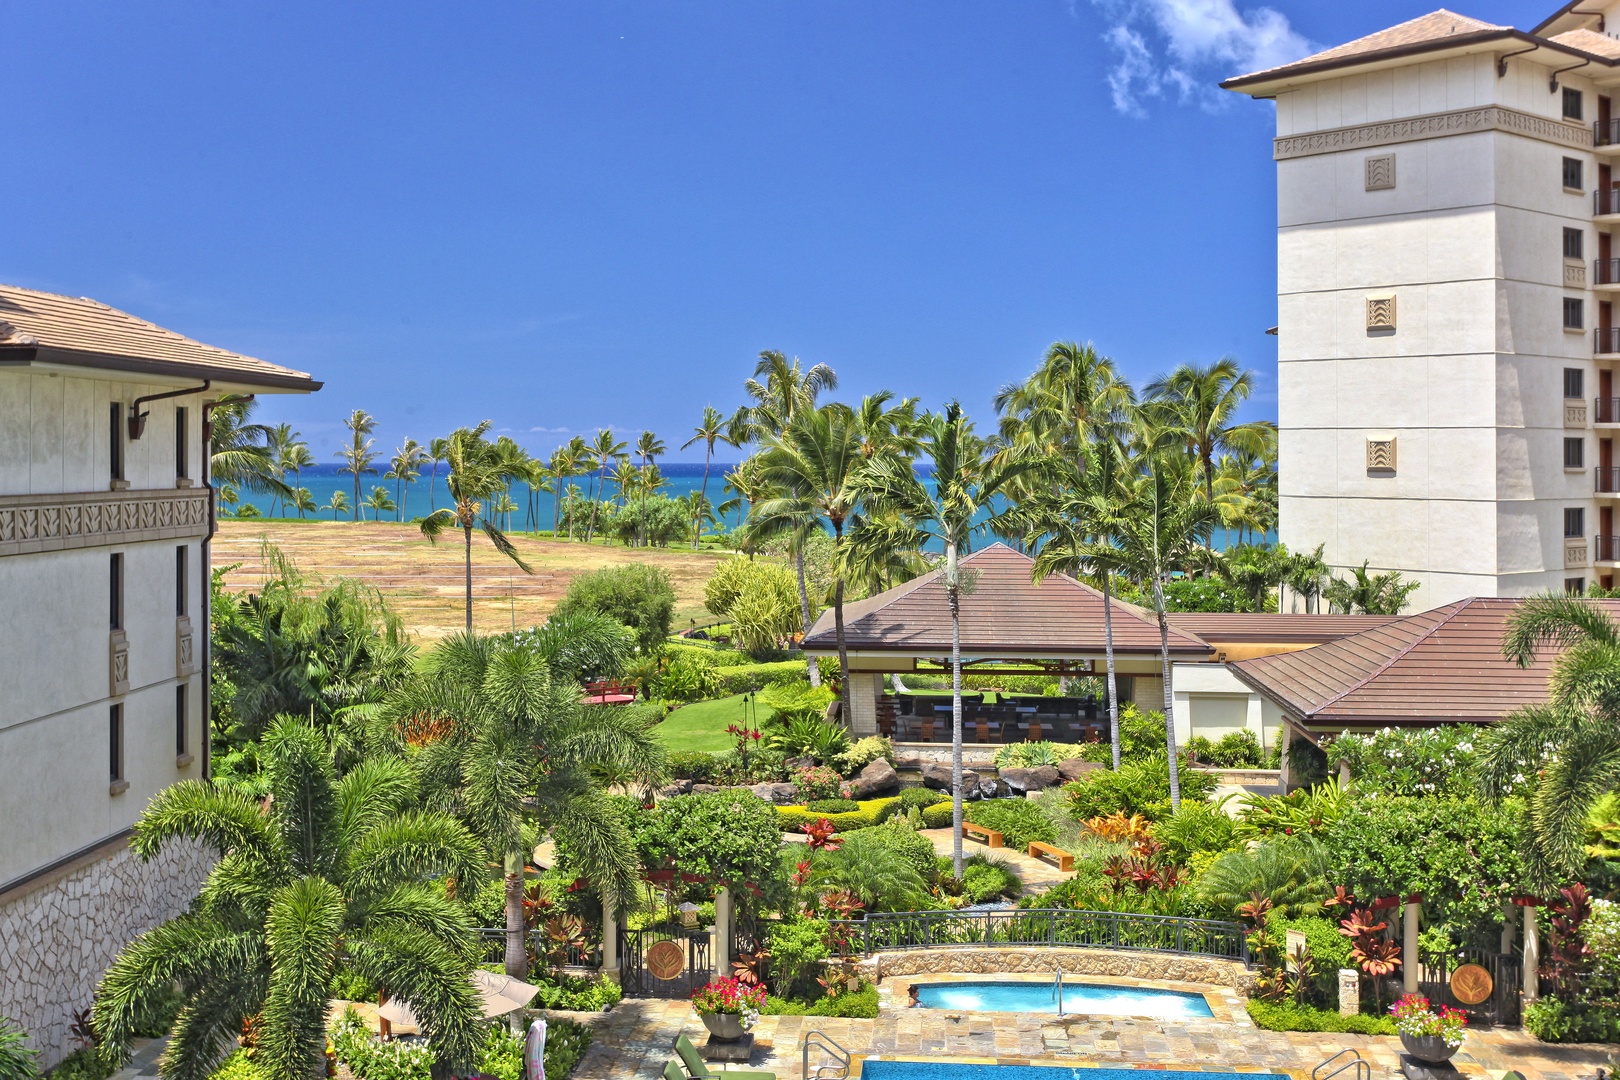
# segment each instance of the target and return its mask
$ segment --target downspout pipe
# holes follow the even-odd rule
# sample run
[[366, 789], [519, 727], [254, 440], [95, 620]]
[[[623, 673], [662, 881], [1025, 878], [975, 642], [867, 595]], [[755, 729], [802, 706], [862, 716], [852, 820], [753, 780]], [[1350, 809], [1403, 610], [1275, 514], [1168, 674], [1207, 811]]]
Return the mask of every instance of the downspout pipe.
[[181, 389], [139, 397], [131, 404], [127, 423], [129, 439], [137, 442], [144, 432], [148, 413], [140, 410], [143, 404], [151, 401], [162, 400], [206, 392], [211, 388], [211, 380], [205, 380], [201, 386]]

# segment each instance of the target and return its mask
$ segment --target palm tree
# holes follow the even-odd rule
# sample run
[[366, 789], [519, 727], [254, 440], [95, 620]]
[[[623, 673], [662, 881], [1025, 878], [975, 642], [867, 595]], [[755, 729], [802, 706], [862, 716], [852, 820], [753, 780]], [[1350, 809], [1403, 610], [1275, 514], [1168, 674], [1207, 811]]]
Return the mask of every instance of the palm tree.
[[1167, 619], [1163, 585], [1174, 571], [1189, 561], [1220, 519], [1214, 505], [1194, 496], [1195, 486], [1186, 462], [1174, 459], [1169, 453], [1162, 451], [1148, 455], [1136, 491], [1115, 522], [1120, 564], [1141, 582], [1149, 586], [1161, 640], [1161, 669], [1172, 810], [1180, 808], [1180, 790], [1173, 708], [1174, 702]]
[[897, 405], [891, 405], [895, 398], [893, 391], [885, 390], [866, 396], [855, 411], [856, 422], [861, 435], [862, 455], [869, 460], [881, 454], [894, 453], [913, 455], [918, 451], [918, 441], [916, 433], [918, 399], [914, 397], [902, 399]]
[[585, 542], [590, 543], [594, 535], [597, 521], [597, 510], [604, 491], [609, 463], [623, 453], [627, 444], [615, 439], [611, 430], [606, 428], [599, 430], [595, 439], [588, 447], [589, 455], [599, 463], [600, 470], [594, 490], [590, 497], [593, 502], [590, 521], [586, 531]]
[[1330, 572], [1323, 558], [1324, 545], [1318, 545], [1313, 552], [1291, 554], [1285, 566], [1284, 581], [1290, 590], [1304, 599], [1307, 613], [1317, 606], [1316, 601], [1322, 594], [1325, 581], [1331, 580]]
[[[275, 477], [284, 482], [288, 466], [288, 457], [292, 446], [298, 439], [300, 433], [294, 430], [289, 423], [281, 423], [269, 428], [267, 433], [266, 444], [270, 451]], [[291, 497], [278, 492], [272, 494], [269, 517], [275, 517], [278, 503], [284, 498]]]
[[431, 464], [430, 483], [430, 514], [436, 507], [436, 474], [438, 465], [446, 460], [448, 449], [448, 439], [440, 437], [431, 439], [427, 447], [427, 457]]
[[[681, 446], [682, 451], [700, 440], [706, 447], [703, 478], [700, 493], [703, 497], [701, 505], [707, 506], [706, 491], [713, 451], [717, 442], [722, 442], [735, 447], [731, 434], [732, 424], [711, 406], [705, 406], [701, 420], [694, 430], [694, 436]], [[693, 543], [694, 551], [700, 544], [702, 521], [694, 517], [696, 524]], [[700, 504], [694, 503], [694, 508]]]
[[[952, 680], [953, 870], [959, 880], [963, 873], [963, 842], [961, 660], [960, 609], [964, 586], [958, 563], [960, 555], [969, 551], [976, 518], [1005, 483], [1034, 464], [1033, 459], [1011, 456], [992, 460], [990, 446], [974, 433], [972, 424], [953, 400], [942, 414], [926, 414], [917, 424], [921, 452], [932, 463], [935, 489], [931, 494], [906, 457], [887, 452], [870, 460], [857, 478], [859, 488], [872, 504], [897, 511], [920, 531], [941, 541], [945, 555], [942, 579], [952, 622]], [[846, 661], [840, 640], [840, 662]]]
[[435, 542], [444, 529], [457, 526], [463, 530], [465, 559], [465, 623], [467, 632], [472, 632], [472, 591], [471, 536], [475, 525], [481, 528], [498, 551], [509, 558], [526, 573], [534, 573], [511, 542], [484, 511], [484, 504], [503, 493], [507, 477], [503, 470], [508, 467], [495, 447], [484, 438], [493, 422], [486, 420], [473, 429], [459, 428], [449, 435], [446, 458], [449, 469], [446, 483], [455, 509], [438, 509], [422, 520], [420, 528], [424, 536]]
[[323, 1072], [330, 982], [339, 959], [411, 1006], [441, 1067], [460, 1073], [473, 1064], [482, 1033], [480, 1001], [471, 982], [466, 911], [434, 879], [450, 875], [465, 886], [483, 875], [484, 853], [462, 824], [442, 814], [416, 810], [416, 784], [402, 761], [368, 760], [337, 780], [329, 743], [306, 722], [284, 717], [271, 726], [258, 749], [272, 792], [265, 804], [243, 791], [196, 780], [182, 780], [157, 794], [135, 825], [130, 846], [141, 860], [152, 859], [176, 841], [200, 842], [218, 855], [199, 904], [130, 942], [109, 969], [96, 993], [92, 1025], [103, 1045], [125, 1051], [151, 1006], [178, 989], [184, 1000], [158, 1071], [167, 1080], [203, 1080], [236, 1045], [245, 1021], [253, 1020], [259, 1033], [254, 1065], [271, 1080], [306, 1080]]
[[397, 508], [386, 487], [381, 485], [375, 485], [368, 497], [364, 505], [372, 509], [374, 522], [380, 520], [380, 513], [393, 511]]
[[1529, 885], [1544, 895], [1580, 876], [1589, 856], [1584, 845], [1588, 817], [1596, 801], [1620, 785], [1620, 628], [1604, 605], [1573, 596], [1548, 594], [1523, 599], [1510, 618], [1502, 645], [1504, 657], [1524, 669], [1532, 666], [1545, 649], [1560, 650], [1548, 682], [1548, 702], [1519, 708], [1476, 740], [1480, 780], [1487, 796], [1497, 801], [1511, 794], [1526, 794], [1526, 825], [1521, 846]]
[[278, 466], [284, 471], [290, 469], [295, 477], [295, 486], [294, 498], [301, 519], [306, 507], [296, 501], [296, 491], [304, 491], [307, 499], [308, 491], [296, 485], [301, 483], [301, 473], [303, 468], [313, 466], [316, 462], [306, 443], [294, 440], [287, 448]]
[[261, 494], [287, 496], [291, 491], [277, 474], [275, 460], [268, 443], [270, 429], [263, 425], [249, 422], [257, 404], [254, 398], [230, 397], [219, 401], [209, 413], [210, 441], [209, 475], [211, 482]]
[[298, 513], [300, 520], [304, 518], [306, 511], [312, 513], [317, 511], [317, 504], [308, 488], [296, 487], [293, 491], [292, 502]]
[[[653, 465], [657, 457], [664, 455], [667, 451], [666, 445], [651, 430], [644, 430], [639, 437], [635, 450], [636, 454], [640, 457], [644, 471]], [[645, 514], [647, 493], [650, 483], [642, 483], [640, 494], [639, 528], [641, 533], [640, 546], [648, 546]], [[650, 473], [642, 479], [650, 479]]]
[[334, 521], [336, 521], [339, 513], [348, 512], [351, 508], [346, 493], [340, 490], [334, 490], [327, 505], [319, 508], [332, 511]]
[[1406, 605], [1406, 598], [1421, 586], [1421, 582], [1403, 581], [1400, 571], [1368, 574], [1368, 561], [1364, 562], [1359, 568], [1352, 568], [1352, 579], [1332, 578], [1323, 593], [1334, 610], [1344, 613], [1360, 613], [1374, 615], [1398, 615]]
[[360, 521], [361, 489], [361, 475], [376, 475], [376, 471], [372, 466], [378, 455], [372, 448], [376, 440], [369, 437], [376, 425], [376, 420], [362, 409], [355, 409], [343, 423], [350, 433], [350, 444], [336, 454], [345, 463], [338, 471], [352, 473], [354, 477], [354, 496], [355, 520]]
[[846, 526], [861, 505], [860, 469], [868, 463], [861, 453], [860, 436], [852, 412], [846, 407], [834, 404], [797, 414], [782, 435], [763, 438], [760, 478], [778, 493], [755, 507], [750, 515], [748, 527], [759, 536], [785, 536], [795, 540], [802, 562], [802, 538], [822, 527], [832, 532], [835, 552], [833, 594], [835, 629], [842, 677], [840, 681], [841, 718], [849, 724], [849, 668], [843, 616], [845, 569], [841, 562]]
[[428, 452], [412, 438], [407, 438], [397, 450], [391, 461], [391, 468], [388, 475], [396, 480], [396, 496], [399, 502], [401, 521], [406, 515], [409, 486], [419, 477], [421, 464], [429, 460]]
[[[663, 779], [663, 743], [624, 709], [581, 707], [579, 686], [552, 675], [536, 649], [501, 643], [497, 638], [464, 634], [446, 639], [431, 655], [423, 671], [385, 702], [378, 715], [401, 750], [407, 737], [421, 747], [416, 759], [426, 785], [444, 804], [457, 806], [464, 821], [505, 865], [508, 975], [525, 977], [523, 873], [532, 841], [525, 836], [531, 821], [566, 845], [584, 876], [621, 909], [634, 897], [639, 878], [634, 839], [597, 777], [600, 766], [640, 779], [650, 792]], [[417, 733], [432, 730], [434, 737], [423, 746]]]
[[1219, 452], [1229, 450], [1259, 452], [1267, 438], [1263, 424], [1234, 424], [1235, 414], [1253, 391], [1253, 373], [1243, 370], [1234, 359], [1225, 357], [1208, 366], [1185, 364], [1145, 387], [1146, 403], [1143, 410], [1153, 423], [1182, 444], [1196, 470], [1206, 501], [1214, 502], [1214, 460]]

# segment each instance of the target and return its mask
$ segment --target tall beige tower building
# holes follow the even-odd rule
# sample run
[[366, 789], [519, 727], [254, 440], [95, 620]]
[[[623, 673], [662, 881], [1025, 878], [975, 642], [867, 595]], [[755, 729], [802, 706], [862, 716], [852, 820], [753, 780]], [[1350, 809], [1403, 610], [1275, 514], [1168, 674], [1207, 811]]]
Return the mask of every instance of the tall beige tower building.
[[1278, 187], [1280, 537], [1292, 549], [1322, 547], [1331, 566], [1394, 569], [1422, 583], [1410, 604], [1419, 610], [1477, 594], [1510, 596], [1614, 582], [1620, 575], [1620, 377], [1620, 40], [1620, 0], [1573, 3], [1528, 32], [1440, 10], [1285, 66], [1229, 79], [1223, 87], [1275, 102]]

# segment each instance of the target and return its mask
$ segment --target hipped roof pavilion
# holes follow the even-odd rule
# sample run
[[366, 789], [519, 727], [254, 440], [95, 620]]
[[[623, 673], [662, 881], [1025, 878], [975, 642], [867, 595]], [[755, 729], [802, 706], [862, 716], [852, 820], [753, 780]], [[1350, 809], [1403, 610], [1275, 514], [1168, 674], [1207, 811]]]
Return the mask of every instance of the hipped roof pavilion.
[[[999, 542], [962, 558], [960, 564], [967, 586], [961, 598], [961, 645], [964, 664], [996, 663], [998, 671], [1083, 673], [1102, 670], [1105, 650], [1102, 592], [1066, 575], [1053, 574], [1038, 584], [1032, 580], [1033, 559]], [[844, 606], [845, 636], [852, 672], [914, 672], [919, 660], [949, 662], [952, 627], [941, 567], [880, 594]], [[1159, 675], [1160, 632], [1152, 613], [1114, 598], [1111, 615], [1116, 665], [1121, 672]], [[1168, 643], [1172, 661], [1209, 661], [1216, 655], [1208, 642], [1171, 626]], [[802, 644], [807, 653], [837, 655], [833, 611], [823, 611]]]

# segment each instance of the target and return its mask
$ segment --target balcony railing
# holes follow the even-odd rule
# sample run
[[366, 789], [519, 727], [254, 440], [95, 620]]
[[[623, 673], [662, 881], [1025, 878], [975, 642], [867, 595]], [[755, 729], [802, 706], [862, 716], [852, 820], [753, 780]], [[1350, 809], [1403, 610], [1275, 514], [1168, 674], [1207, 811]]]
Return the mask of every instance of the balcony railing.
[[1596, 259], [1593, 266], [1593, 285], [1601, 285], [1620, 284], [1620, 258]]
[[1602, 397], [1594, 399], [1594, 409], [1593, 422], [1599, 424], [1609, 424], [1620, 423], [1620, 398], [1612, 397]]
[[1593, 538], [1593, 550], [1594, 560], [1598, 562], [1620, 562], [1620, 536], [1606, 535], [1598, 535]]
[[1599, 354], [1612, 353], [1620, 353], [1620, 327], [1602, 327], [1594, 330], [1594, 351]]
[[1620, 468], [1610, 467], [1598, 467], [1594, 470], [1595, 482], [1595, 491], [1599, 493], [1620, 493]]
[[1593, 193], [1594, 199], [1594, 215], [1599, 216], [1613, 214], [1620, 214], [1620, 188], [1614, 187], [1596, 189]]
[[1614, 119], [1593, 121], [1593, 141], [1595, 146], [1620, 145], [1620, 118]]

